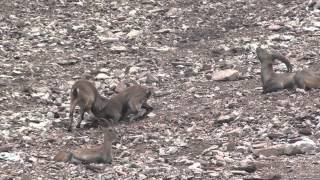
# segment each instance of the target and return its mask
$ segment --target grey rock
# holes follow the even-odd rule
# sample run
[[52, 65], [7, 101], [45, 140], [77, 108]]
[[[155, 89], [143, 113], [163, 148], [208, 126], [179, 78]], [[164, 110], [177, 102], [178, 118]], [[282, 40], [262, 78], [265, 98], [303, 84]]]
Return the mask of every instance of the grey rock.
[[284, 153], [288, 155], [303, 154], [309, 154], [315, 152], [315, 151], [317, 147], [316, 143], [312, 140], [307, 137], [302, 137], [302, 139], [301, 140], [296, 142], [292, 144], [287, 145], [284, 151]]
[[268, 35], [268, 39], [272, 41], [290, 41], [294, 39], [295, 37], [292, 35], [286, 35], [274, 34], [269, 36]]
[[256, 165], [253, 161], [245, 160], [243, 161], [241, 161], [239, 165], [234, 167], [234, 169], [245, 171], [251, 173], [255, 172], [257, 169]]
[[147, 73], [146, 76], [146, 83], [150, 84], [155, 82], [159, 82], [159, 79], [150, 73]]
[[131, 68], [130, 66], [129, 72], [130, 74], [134, 74], [139, 72], [141, 68], [137, 66], [132, 66]]
[[241, 175], [242, 176], [250, 174], [249, 173], [245, 171], [237, 170], [231, 170], [230, 172], [234, 175]]
[[47, 118], [50, 119], [54, 119], [54, 113], [49, 111], [48, 113], [47, 111]]
[[202, 173], [203, 171], [201, 168], [201, 163], [197, 162], [195, 162], [195, 163], [189, 166], [188, 169], [192, 170], [194, 173]]
[[279, 145], [275, 145], [270, 147], [266, 147], [261, 149], [255, 149], [254, 148], [253, 153], [259, 156], [262, 155], [268, 157], [272, 156], [276, 156], [283, 155], [286, 147], [286, 145], [281, 144]]
[[228, 123], [234, 120], [236, 118], [234, 116], [230, 115], [222, 115], [220, 116], [219, 116], [217, 120], [214, 121], [215, 124], [219, 124]]
[[100, 35], [102, 36], [98, 36], [98, 39], [102, 42], [110, 43], [117, 42], [121, 39], [117, 37], [110, 37], [104, 36]]
[[140, 35], [141, 33], [142, 35], [142, 31], [140, 30], [136, 30], [135, 29], [131, 30], [127, 35], [127, 38], [132, 39]]
[[218, 81], [231, 81], [238, 80], [240, 76], [239, 71], [232, 69], [225, 69], [227, 70], [222, 70], [214, 73], [212, 77], [213, 80]]
[[116, 45], [112, 45], [110, 48], [111, 51], [114, 52], [119, 52], [117, 53], [122, 52], [128, 51], [126, 50], [128, 49], [124, 46]]
[[21, 159], [19, 155], [15, 153], [1, 152], [0, 153], [0, 159], [8, 161], [20, 161]]
[[275, 24], [273, 24], [271, 25], [267, 28], [273, 31], [277, 31], [281, 29], [282, 27], [282, 26]]

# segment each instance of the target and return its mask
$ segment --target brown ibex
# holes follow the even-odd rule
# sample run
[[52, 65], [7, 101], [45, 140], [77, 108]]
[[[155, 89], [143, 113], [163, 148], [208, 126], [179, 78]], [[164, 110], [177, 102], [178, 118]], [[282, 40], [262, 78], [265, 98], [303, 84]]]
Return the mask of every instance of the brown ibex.
[[[130, 114], [134, 114], [134, 118], [142, 117], [149, 113], [153, 109], [147, 102], [151, 95], [151, 90], [147, 88], [143, 87], [139, 85], [135, 85], [127, 88], [123, 91], [115, 95], [108, 99], [100, 95], [94, 85], [90, 82], [86, 80], [80, 80], [75, 82], [71, 90], [71, 95], [70, 112], [69, 117], [70, 123], [68, 129], [70, 132], [72, 128], [73, 119], [73, 115], [76, 105], [80, 106], [80, 119], [75, 127], [79, 128], [85, 112], [91, 112], [99, 119], [103, 119], [112, 120], [116, 122], [126, 116]], [[146, 109], [146, 113], [140, 114], [142, 108]]]
[[[284, 56], [276, 52], [272, 51], [270, 52], [259, 47], [256, 50], [257, 56], [261, 63], [261, 78], [263, 86], [263, 93], [267, 93], [277, 91], [283, 89], [292, 89], [299, 88], [307, 90], [311, 88], [320, 88], [320, 74], [306, 70], [304, 70], [297, 72], [292, 72], [292, 66], [288, 59]], [[275, 60], [279, 60], [285, 64], [287, 68], [287, 73], [278, 73], [274, 72], [273, 68], [273, 64]]]
[[111, 163], [112, 161], [112, 141], [116, 139], [117, 135], [114, 129], [109, 128], [105, 128], [104, 131], [104, 140], [102, 145], [97, 147], [89, 148], [81, 148], [70, 152], [68, 151], [60, 151], [53, 159], [53, 160], [62, 162], [66, 162], [70, 161], [76, 163]]

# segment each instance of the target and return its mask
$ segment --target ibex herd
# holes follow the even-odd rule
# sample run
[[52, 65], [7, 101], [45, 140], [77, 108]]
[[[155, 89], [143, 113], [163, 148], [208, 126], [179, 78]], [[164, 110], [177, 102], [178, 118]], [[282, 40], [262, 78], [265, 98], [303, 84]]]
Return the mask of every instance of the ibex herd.
[[[80, 107], [80, 118], [77, 123], [76, 127], [79, 128], [85, 112], [93, 114], [96, 119], [114, 124], [130, 115], [134, 115], [130, 119], [135, 119], [146, 116], [153, 109], [147, 102], [151, 95], [151, 90], [145, 87], [138, 85], [134, 85], [115, 95], [108, 99], [100, 95], [92, 82], [85, 80], [78, 80], [72, 85], [70, 96], [71, 96], [69, 120], [68, 131], [72, 131], [73, 117], [76, 105]], [[287, 58], [279, 53], [258, 47], [256, 50], [257, 57], [261, 64], [261, 76], [263, 91], [263, 93], [268, 93], [285, 89], [292, 89], [299, 88], [307, 90], [313, 88], [320, 88], [320, 73], [317, 73], [306, 70], [295, 72], [293, 72], [293, 67]], [[110, 128], [104, 128], [104, 143], [100, 146], [88, 149], [86, 148], [79, 149], [72, 151], [60, 151], [54, 158], [55, 161], [82, 163], [112, 163], [112, 141], [117, 137], [115, 130], [109, 127]], [[273, 69], [273, 64], [275, 60], [279, 60], [285, 64], [287, 68], [287, 73], [276, 73]]]
[[[69, 116], [70, 122], [68, 129], [70, 131], [72, 130], [73, 116], [74, 111], [77, 104], [80, 108], [80, 113], [81, 115], [76, 127], [79, 128], [85, 112], [92, 112], [96, 118], [106, 120], [110, 119], [116, 122], [130, 114], [137, 115], [133, 119], [143, 116], [149, 113], [152, 109], [152, 107], [148, 105], [146, 101], [148, 100], [151, 94], [151, 90], [141, 86], [136, 85], [128, 88], [116, 95], [108, 99], [100, 95], [94, 85], [90, 82], [86, 80], [79, 80], [72, 86], [71, 91], [71, 95], [70, 112]], [[145, 108], [147, 110], [144, 114], [140, 114], [141, 108]]]
[[[129, 119], [133, 120], [146, 115], [153, 109], [147, 102], [151, 95], [151, 90], [145, 87], [137, 85], [130, 87], [108, 99], [100, 95], [94, 85], [90, 81], [84, 80], [79, 80], [73, 84], [70, 95], [71, 97], [69, 118], [70, 122], [68, 126], [68, 131], [72, 131], [73, 117], [76, 105], [80, 107], [80, 118], [76, 126], [79, 129], [81, 122], [84, 118], [84, 112], [91, 113], [98, 119], [106, 122], [110, 122], [109, 125], [115, 123], [131, 114], [135, 115]], [[65, 162], [70, 161], [76, 163], [82, 162], [85, 163], [112, 163], [112, 155], [111, 151], [112, 147], [112, 142], [116, 136], [114, 130], [110, 128], [104, 128], [104, 141], [102, 146], [89, 149], [84, 148], [73, 151], [72, 152], [64, 151], [59, 152], [54, 158], [55, 161], [60, 161]], [[146, 111], [145, 112], [141, 111], [143, 107]]]

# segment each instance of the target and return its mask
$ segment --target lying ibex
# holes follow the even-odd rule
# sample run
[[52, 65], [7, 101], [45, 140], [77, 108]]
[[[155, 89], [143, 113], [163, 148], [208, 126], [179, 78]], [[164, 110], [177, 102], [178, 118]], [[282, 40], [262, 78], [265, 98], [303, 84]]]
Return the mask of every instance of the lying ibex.
[[77, 149], [73, 151], [69, 152], [70, 151], [61, 151], [55, 156], [53, 160], [62, 162], [66, 162], [70, 161], [76, 163], [111, 163], [112, 161], [112, 141], [116, 139], [117, 137], [115, 130], [110, 128], [105, 128], [104, 131], [104, 141], [102, 145], [97, 147], [91, 148], [90, 149], [84, 148]]
[[[306, 70], [303, 70], [296, 73], [292, 72], [292, 66], [289, 61], [286, 57], [276, 52], [270, 52], [259, 47], [256, 50], [257, 56], [261, 63], [261, 78], [263, 86], [263, 93], [267, 93], [277, 91], [283, 89], [292, 89], [299, 88], [307, 90], [311, 88], [320, 88], [320, 74]], [[275, 73], [273, 69], [273, 63], [275, 60], [279, 60], [285, 64], [287, 68], [287, 73]]]

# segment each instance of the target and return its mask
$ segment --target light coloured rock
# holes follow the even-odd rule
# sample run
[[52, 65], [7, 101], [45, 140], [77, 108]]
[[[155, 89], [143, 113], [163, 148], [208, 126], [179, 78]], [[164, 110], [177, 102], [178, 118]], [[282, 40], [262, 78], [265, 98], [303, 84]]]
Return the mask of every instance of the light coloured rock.
[[174, 154], [178, 151], [178, 147], [172, 146], [165, 148], [160, 148], [159, 151], [159, 155], [161, 156], [166, 155], [170, 155]]
[[140, 30], [136, 30], [135, 29], [131, 30], [127, 35], [127, 38], [132, 39], [140, 35], [141, 33], [142, 35], [142, 31]]
[[96, 79], [100, 80], [103, 79], [107, 79], [110, 77], [108, 75], [103, 73], [99, 73], [96, 77]]
[[57, 97], [55, 101], [57, 102], [55, 103], [62, 104], [62, 102], [63, 102], [61, 97], [58, 97], [58, 99]]
[[79, 30], [84, 29], [84, 24], [80, 24], [78, 25], [74, 25], [70, 28], [72, 28], [72, 30], [77, 31], [81, 31]]
[[139, 180], [143, 180], [147, 178], [147, 176], [143, 174], [140, 173], [138, 178]]
[[230, 122], [234, 120], [236, 118], [234, 116], [228, 115], [220, 115], [218, 119], [213, 122], [216, 124], [221, 124]]
[[50, 95], [48, 92], [46, 93], [42, 96], [41, 95], [40, 99], [46, 102], [51, 102]]
[[10, 161], [20, 161], [21, 159], [19, 155], [15, 153], [1, 152], [0, 155], [0, 159]]
[[313, 25], [319, 28], [320, 28], [320, 21], [313, 21]]
[[30, 35], [35, 36], [39, 36], [41, 31], [41, 28], [39, 27], [32, 27], [30, 33]]
[[163, 52], [174, 51], [176, 50], [176, 48], [165, 46], [161, 46], [163, 47], [148, 47], [148, 49], [154, 50], [159, 52]]
[[175, 138], [173, 144], [180, 147], [186, 147], [188, 144], [187, 143], [182, 140], [184, 139], [178, 138], [176, 140]]
[[212, 177], [217, 178], [220, 176], [220, 173], [215, 171], [208, 171], [208, 175]]
[[303, 27], [303, 30], [308, 31], [315, 32], [313, 31], [318, 31], [319, 29], [319, 28], [311, 26], [312, 27]]
[[194, 173], [202, 173], [203, 171], [201, 168], [201, 163], [197, 162], [195, 162], [195, 163], [189, 166], [188, 169], [192, 170]]
[[123, 78], [125, 76], [125, 72], [122, 70], [118, 69], [114, 69], [112, 72], [112, 76], [120, 78]]
[[127, 51], [127, 48], [124, 46], [118, 45], [120, 46], [114, 45], [113, 44], [110, 48], [111, 51], [114, 52], [123, 52]]
[[282, 27], [282, 26], [274, 24], [272, 25], [271, 25], [267, 28], [273, 31], [277, 31], [281, 29]]
[[54, 113], [49, 111], [48, 113], [47, 111], [47, 118], [49, 119], [53, 119], [54, 117]]
[[22, 140], [27, 141], [32, 141], [33, 139], [29, 136], [22, 136]]
[[128, 14], [131, 16], [135, 16], [137, 12], [136, 10], [131, 10], [131, 12], [130, 10]]
[[238, 128], [234, 129], [226, 133], [227, 136], [237, 137], [241, 137], [242, 135], [242, 128]]
[[175, 8], [170, 8], [168, 12], [165, 14], [170, 17], [174, 17], [178, 15], [179, 13], [179, 9]]
[[274, 41], [290, 41], [294, 39], [295, 37], [292, 35], [286, 35], [274, 34], [269, 36], [268, 35], [268, 39]]
[[208, 148], [204, 150], [203, 150], [201, 154], [204, 155], [209, 153], [207, 152], [212, 152], [212, 151], [217, 149], [220, 147], [218, 145], [215, 145], [211, 146]]
[[296, 142], [292, 144], [288, 144], [284, 150], [284, 153], [288, 155], [303, 154], [307, 153], [305, 154], [313, 153], [316, 149], [317, 147], [315, 142], [307, 137], [302, 137], [302, 139], [301, 140]]
[[120, 39], [117, 37], [111, 37], [100, 35], [101, 36], [97, 36], [100, 41], [103, 42], [111, 42], [109, 43], [114, 42], [118, 42]]
[[157, 31], [154, 32], [156, 33], [172, 33], [175, 31], [172, 29], [160, 29]]
[[227, 70], [223, 70], [215, 72], [214, 73], [212, 77], [213, 80], [218, 81], [233, 81], [239, 79], [240, 75], [238, 71], [233, 69], [225, 69]]
[[270, 147], [262, 148], [257, 150], [253, 150], [253, 152], [257, 155], [262, 155], [267, 157], [271, 156], [288, 155], [304, 154], [307, 153], [307, 154], [315, 152], [316, 148], [317, 148], [316, 143], [307, 137], [302, 137], [302, 139], [292, 144], [285, 144], [275, 145]]
[[284, 153], [284, 151], [286, 147], [286, 145], [281, 144], [279, 145], [273, 145], [275, 146], [266, 147], [261, 149], [253, 150], [253, 153], [259, 156], [262, 155], [266, 157], [275, 156], [283, 155]]
[[99, 71], [99, 72], [104, 73], [108, 73], [110, 70], [107, 68], [101, 68]]
[[131, 68], [130, 66], [129, 73], [130, 74], [134, 74], [139, 72], [140, 68], [141, 67], [136, 66], [132, 66]]
[[146, 83], [150, 83], [149, 84], [156, 82], [159, 82], [159, 79], [150, 73], [147, 73], [146, 76]]

